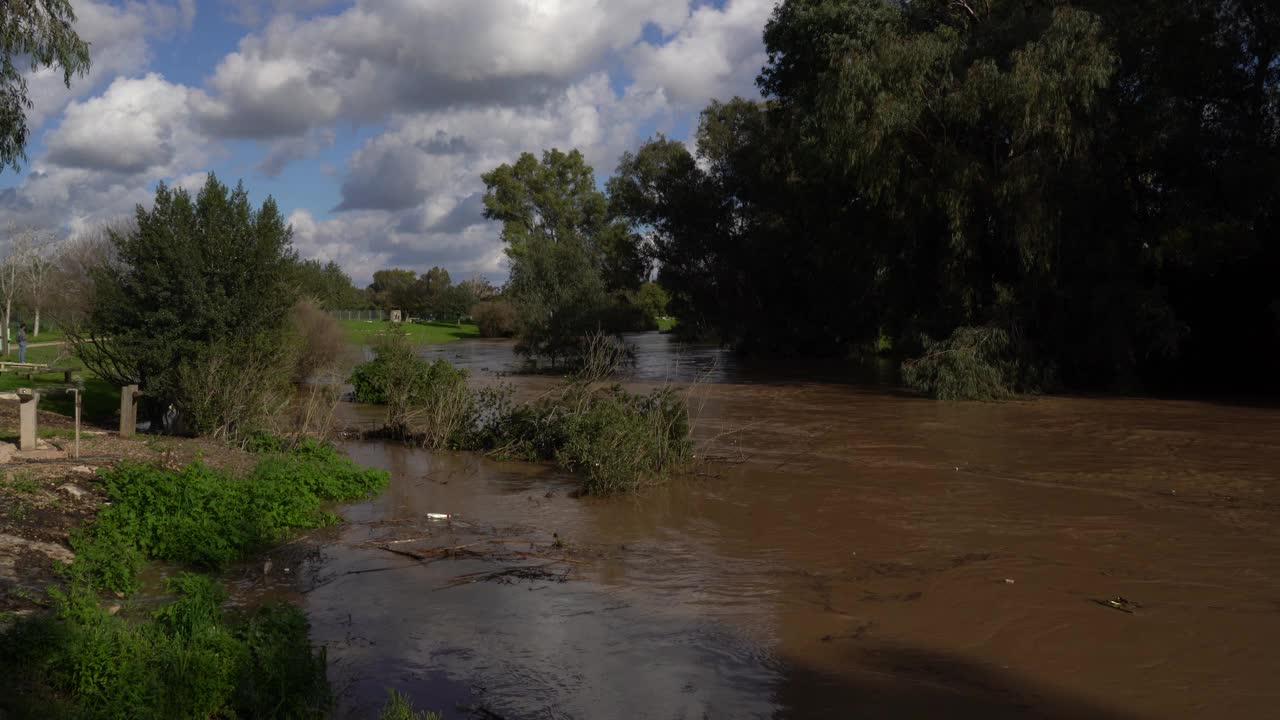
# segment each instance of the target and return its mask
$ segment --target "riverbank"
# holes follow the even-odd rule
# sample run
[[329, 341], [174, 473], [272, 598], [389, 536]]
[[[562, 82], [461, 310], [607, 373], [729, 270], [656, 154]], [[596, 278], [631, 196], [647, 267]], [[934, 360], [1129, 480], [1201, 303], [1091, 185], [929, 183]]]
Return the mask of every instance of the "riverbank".
[[[100, 430], [90, 429], [81, 431], [81, 458], [4, 465], [0, 486], [0, 613], [9, 613], [10, 619], [49, 608], [44, 590], [60, 581], [55, 561], [68, 561], [74, 557], [71, 547], [71, 534], [91, 522], [108, 499], [97, 472], [126, 461], [159, 464], [176, 468], [199, 459], [213, 467], [240, 473], [253, 465], [253, 454], [201, 439], [142, 436], [128, 439]], [[67, 444], [67, 420], [59, 414], [40, 412], [40, 427], [58, 435], [46, 435], [53, 444]]]
[[[311, 645], [306, 618], [295, 605], [273, 601], [229, 608], [220, 573], [287, 539], [295, 531], [335, 524], [339, 519], [322, 508], [322, 503], [354, 500], [386, 486], [383, 472], [361, 468], [323, 443], [305, 439], [293, 445], [260, 442], [254, 454], [199, 441], [150, 438], [148, 442], [95, 436], [89, 444], [94, 465], [62, 467], [56, 463], [14, 470], [0, 486], [0, 620], [0, 709], [16, 717], [80, 718], [265, 717], [324, 718], [331, 704], [324, 651]], [[147, 581], [146, 563], [163, 563], [161, 581]]]

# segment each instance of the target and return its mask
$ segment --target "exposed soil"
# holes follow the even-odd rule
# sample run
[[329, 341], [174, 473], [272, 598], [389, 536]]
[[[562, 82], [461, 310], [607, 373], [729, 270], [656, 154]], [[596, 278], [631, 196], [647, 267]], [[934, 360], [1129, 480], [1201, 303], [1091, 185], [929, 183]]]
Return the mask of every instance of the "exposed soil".
[[[19, 460], [0, 466], [0, 613], [28, 613], [45, 605], [45, 587], [58, 582], [57, 565], [73, 560], [70, 544], [71, 533], [91, 520], [106, 499], [97, 471], [125, 460], [160, 462], [177, 467], [199, 458], [210, 465], [243, 471], [253, 464], [253, 455], [215, 442], [197, 439], [145, 436], [125, 439], [106, 431], [82, 426], [80, 458], [26, 462]], [[74, 422], [61, 415], [41, 412], [38, 423], [42, 430], [74, 428]], [[17, 428], [16, 410], [8, 403], [0, 406], [0, 428]], [[55, 447], [70, 448], [72, 439], [52, 436], [44, 440]]]

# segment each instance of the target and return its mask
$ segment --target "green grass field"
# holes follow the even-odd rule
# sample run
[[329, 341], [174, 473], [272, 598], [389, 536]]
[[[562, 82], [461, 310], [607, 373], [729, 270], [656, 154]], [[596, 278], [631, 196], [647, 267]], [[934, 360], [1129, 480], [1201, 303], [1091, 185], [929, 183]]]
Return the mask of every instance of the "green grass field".
[[[465, 323], [458, 325], [442, 322], [423, 323], [407, 323], [399, 326], [401, 330], [408, 333], [411, 342], [419, 344], [438, 344], [479, 337], [479, 331], [477, 326]], [[348, 341], [352, 343], [363, 345], [368, 344], [373, 336], [393, 327], [391, 323], [383, 321], [340, 320]]]
[[673, 317], [658, 317], [656, 320], [659, 331], [668, 331], [674, 328], [678, 323], [677, 319]]
[[[63, 348], [57, 347], [28, 348], [26, 355], [27, 362], [38, 363], [48, 363], [58, 368], [69, 367], [78, 370], [84, 379], [84, 391], [82, 408], [84, 420], [107, 420], [119, 409], [119, 389], [98, 378], [86, 370], [82, 362], [77, 357], [60, 357]], [[11, 373], [2, 373], [0, 377], [0, 392], [11, 392], [19, 388], [57, 388], [65, 385], [62, 373], [37, 375], [30, 379]], [[74, 416], [74, 401], [71, 395], [52, 395], [41, 398], [40, 409], [70, 416]], [[5, 361], [17, 362], [17, 351], [15, 345], [9, 356], [1, 356]]]

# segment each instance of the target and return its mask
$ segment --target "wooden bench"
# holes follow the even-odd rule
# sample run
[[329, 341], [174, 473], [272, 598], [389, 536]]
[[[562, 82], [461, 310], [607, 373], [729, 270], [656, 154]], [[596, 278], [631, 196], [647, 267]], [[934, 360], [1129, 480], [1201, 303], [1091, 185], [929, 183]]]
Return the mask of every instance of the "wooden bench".
[[36, 375], [59, 373], [63, 374], [65, 383], [70, 384], [77, 369], [68, 367], [53, 367], [44, 363], [24, 363], [0, 361], [0, 373], [11, 372], [19, 376], [29, 379]]

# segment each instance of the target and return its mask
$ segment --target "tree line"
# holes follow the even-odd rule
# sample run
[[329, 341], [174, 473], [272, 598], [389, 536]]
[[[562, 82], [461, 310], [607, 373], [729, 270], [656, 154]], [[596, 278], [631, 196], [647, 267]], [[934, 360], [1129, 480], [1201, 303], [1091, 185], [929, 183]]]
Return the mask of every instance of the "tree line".
[[1275, 359], [1280, 352], [1280, 141], [1280, 9], [1265, 0], [1153, 0], [1142, 2], [1015, 0], [787, 0], [777, 6], [763, 33], [768, 59], [757, 80], [763, 99], [714, 101], [702, 112], [692, 148], [659, 135], [623, 157], [602, 194], [575, 153], [526, 156], [487, 175], [486, 216], [502, 221], [524, 327], [585, 326], [593, 321], [582, 314], [641, 266], [652, 265], [684, 333], [713, 337], [746, 351], [844, 357], [885, 351], [914, 361], [907, 376], [933, 392], [965, 374], [974, 394], [1067, 387], [1149, 389], [1241, 385], [1278, 387]]

